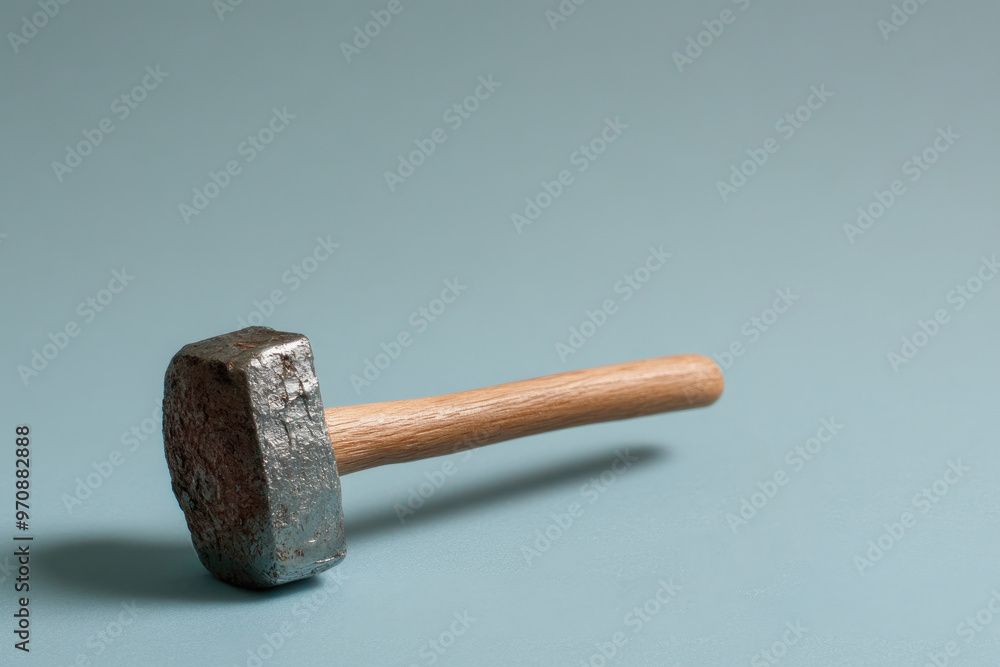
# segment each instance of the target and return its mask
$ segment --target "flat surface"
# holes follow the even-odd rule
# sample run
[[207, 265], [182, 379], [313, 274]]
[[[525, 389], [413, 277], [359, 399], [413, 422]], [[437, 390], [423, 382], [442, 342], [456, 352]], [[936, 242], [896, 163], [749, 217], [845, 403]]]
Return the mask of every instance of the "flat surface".
[[[952, 641], [953, 664], [997, 664], [999, 628], [988, 605], [1000, 583], [1000, 451], [996, 446], [999, 282], [982, 262], [999, 252], [997, 3], [909, 2], [894, 18], [891, 1], [587, 2], [552, 27], [559, 3], [409, 2], [349, 61], [341, 47], [390, 3], [241, 3], [224, 13], [210, 2], [66, 4], [36, 32], [24, 27], [40, 4], [17, 0], [0, 9], [6, 44], [0, 57], [2, 349], [0, 442], [3, 448], [0, 663], [51, 665], [552, 665], [607, 664], [720, 665], [781, 665], [921, 665]], [[585, 367], [676, 353], [716, 354], [726, 362], [727, 393], [713, 408], [533, 437], [458, 456], [363, 472], [343, 479], [348, 557], [330, 573], [262, 595], [212, 581], [197, 561], [169, 485], [157, 414], [166, 362], [183, 344], [238, 328], [247, 320], [310, 336], [326, 406], [439, 394]], [[13, 533], [32, 534], [30, 655], [13, 649]], [[30, 530], [13, 529], [15, 425], [32, 427]]]

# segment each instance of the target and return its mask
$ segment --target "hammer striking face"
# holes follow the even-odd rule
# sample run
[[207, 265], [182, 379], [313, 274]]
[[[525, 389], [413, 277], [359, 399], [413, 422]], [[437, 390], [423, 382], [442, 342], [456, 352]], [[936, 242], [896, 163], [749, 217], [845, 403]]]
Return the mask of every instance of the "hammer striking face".
[[267, 588], [310, 576], [336, 565], [346, 554], [341, 501], [341, 487], [333, 451], [324, 422], [324, 412], [309, 341], [305, 336], [255, 327], [184, 346], [173, 358], [166, 372], [163, 417], [165, 451], [171, 474], [173, 490], [184, 513], [200, 561], [219, 579], [245, 588]]

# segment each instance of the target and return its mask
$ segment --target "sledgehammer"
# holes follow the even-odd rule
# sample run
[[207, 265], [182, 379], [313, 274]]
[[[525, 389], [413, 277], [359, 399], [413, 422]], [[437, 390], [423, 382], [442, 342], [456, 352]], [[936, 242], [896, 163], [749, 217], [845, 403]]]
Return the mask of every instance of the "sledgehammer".
[[723, 374], [711, 359], [697, 355], [678, 355], [576, 371], [436, 397], [323, 409], [310, 343], [304, 335], [252, 327], [184, 346], [172, 359], [166, 373], [162, 415], [165, 449], [175, 495], [185, 515], [200, 562], [219, 579], [246, 588], [268, 588], [314, 575], [336, 565], [346, 554], [339, 475], [388, 464], [417, 460], [558, 429], [710, 405], [723, 393]]

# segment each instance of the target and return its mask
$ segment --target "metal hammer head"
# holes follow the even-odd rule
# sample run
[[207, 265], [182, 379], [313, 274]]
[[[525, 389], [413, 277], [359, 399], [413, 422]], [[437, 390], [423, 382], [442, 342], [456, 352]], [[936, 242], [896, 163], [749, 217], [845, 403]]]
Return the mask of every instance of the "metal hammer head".
[[253, 327], [187, 345], [173, 357], [166, 372], [163, 411], [164, 444], [174, 492], [184, 512], [199, 559], [219, 579], [242, 587], [265, 588], [304, 578], [332, 567], [345, 557], [341, 488], [333, 450], [325, 426], [322, 402], [310, 344], [304, 335], [279, 332], [266, 327]]

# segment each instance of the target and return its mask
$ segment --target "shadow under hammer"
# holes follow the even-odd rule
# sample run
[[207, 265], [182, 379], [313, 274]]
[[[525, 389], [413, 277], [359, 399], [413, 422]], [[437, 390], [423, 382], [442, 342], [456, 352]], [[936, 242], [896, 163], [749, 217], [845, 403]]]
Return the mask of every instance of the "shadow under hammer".
[[[114, 601], [137, 599], [173, 602], [213, 602], [252, 603], [275, 596], [296, 595], [314, 588], [323, 588], [322, 577], [312, 577], [266, 590], [250, 590], [232, 586], [216, 579], [202, 566], [190, 541], [185, 539], [135, 538], [121, 534], [87, 538], [72, 538], [37, 546], [34, 556], [38, 576], [68, 596], [85, 597]], [[513, 498], [520, 498], [552, 488], [597, 479], [612, 469], [622, 452], [628, 452], [631, 468], [649, 465], [668, 458], [670, 452], [662, 447], [644, 445], [619, 448], [615, 453], [604, 453], [579, 460], [552, 465], [532, 472], [507, 475], [477, 488], [428, 499], [413, 519], [421, 521], [442, 520], [453, 515], [477, 511], [481, 507]], [[364, 514], [354, 520], [348, 517], [346, 530], [349, 540], [399, 531], [401, 526], [395, 510], [387, 504], [384, 509]]]
[[[636, 459], [631, 464], [632, 468], [645, 466], [670, 458], [669, 450], [661, 446], [634, 445], [618, 448], [615, 453], [594, 455], [581, 460], [560, 463], [528, 473], [518, 473], [499, 478], [483, 486], [436, 497], [432, 496], [425, 499], [424, 504], [406, 519], [406, 523], [442, 520], [450, 516], [475, 511], [481, 507], [512, 498], [520, 498], [555, 487], [584, 482], [596, 478], [611, 469], [618, 457], [618, 452], [627, 452]], [[349, 544], [360, 539], [399, 530], [402, 522], [394, 507], [386, 503], [385, 508], [345, 517], [345, 531]]]
[[140, 539], [120, 536], [113, 536], [66, 540], [38, 546], [34, 557], [39, 579], [51, 582], [53, 587], [69, 595], [118, 601], [131, 598], [164, 601], [189, 602], [255, 602], [267, 597], [288, 595], [322, 585], [319, 579], [311, 578], [269, 590], [250, 590], [233, 587], [216, 579], [203, 566], [189, 540]]

